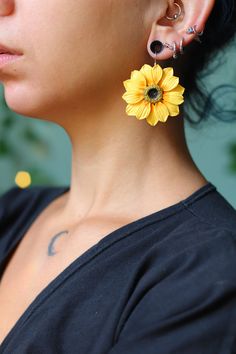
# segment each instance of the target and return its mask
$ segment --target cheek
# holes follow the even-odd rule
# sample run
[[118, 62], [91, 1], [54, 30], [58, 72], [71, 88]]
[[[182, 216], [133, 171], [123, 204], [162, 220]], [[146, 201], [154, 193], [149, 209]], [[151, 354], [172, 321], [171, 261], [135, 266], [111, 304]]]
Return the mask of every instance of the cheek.
[[53, 50], [41, 47], [40, 51], [34, 53], [34, 57], [26, 55], [9, 80], [5, 80], [4, 85], [6, 102], [11, 109], [17, 113], [22, 115], [49, 119], [58, 112], [65, 111], [71, 106], [86, 104], [91, 103], [91, 96], [93, 102], [100, 99], [108, 87], [109, 82], [105, 79], [108, 75], [104, 74], [106, 67], [92, 65], [79, 53], [77, 48], [69, 52], [62, 49]]
[[[32, 56], [30, 55], [32, 70], [30, 70], [33, 79], [41, 82], [45, 85], [45, 81], [51, 85], [58, 87], [62, 93], [66, 89], [72, 89], [78, 85], [93, 89], [93, 86], [98, 88], [108, 85], [108, 78], [114, 77], [122, 67], [123, 60], [127, 52], [127, 46], [123, 42], [120, 34], [119, 27], [120, 20], [115, 21], [116, 17], [113, 13], [117, 13], [120, 7], [115, 1], [99, 0], [72, 0], [54, 0], [51, 3], [45, 13], [41, 13], [33, 27], [30, 37], [31, 48], [33, 48]], [[56, 1], [60, 4], [58, 6], [54, 5]], [[118, 13], [120, 19], [123, 16]], [[126, 13], [123, 8], [122, 14]]]
[[122, 42], [117, 30], [117, 26], [111, 18], [102, 13], [103, 6], [94, 5], [94, 0], [77, 2], [66, 0], [57, 0], [66, 11], [62, 11], [53, 1], [45, 3], [49, 5], [35, 9], [37, 16], [28, 16], [26, 11], [22, 17], [26, 22], [24, 34], [26, 48], [24, 61], [18, 68], [18, 78], [8, 82], [5, 86], [5, 94], [6, 100], [11, 109], [20, 114], [25, 115], [45, 118], [57, 110], [60, 112], [68, 106], [79, 102], [81, 105], [90, 103], [92, 98], [93, 103], [111, 95], [111, 91], [116, 88], [113, 82], [117, 82], [123, 90], [120, 74], [124, 56], [121, 47]]

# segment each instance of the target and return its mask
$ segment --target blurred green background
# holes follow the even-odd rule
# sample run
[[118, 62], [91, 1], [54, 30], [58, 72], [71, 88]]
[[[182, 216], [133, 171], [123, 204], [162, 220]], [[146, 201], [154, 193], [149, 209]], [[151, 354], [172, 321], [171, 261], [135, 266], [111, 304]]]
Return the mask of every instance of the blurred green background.
[[[18, 115], [11, 111], [7, 106], [4, 99], [3, 88], [1, 84], [0, 99], [0, 195], [10, 188], [15, 185], [15, 177], [17, 172], [21, 170], [28, 171], [31, 175], [33, 185], [45, 185], [58, 186], [70, 184], [71, 155], [71, 148], [69, 139], [64, 130], [56, 124]], [[209, 116], [208, 120], [196, 126], [192, 126], [186, 120], [185, 129], [189, 149], [195, 162], [206, 178], [214, 184], [222, 195], [236, 208], [236, 91], [230, 90], [226, 91], [216, 90], [216, 99], [220, 106], [230, 111], [235, 111], [233, 122], [225, 116], [226, 121], [222, 122], [216, 119], [214, 115]], [[236, 78], [236, 42], [234, 41], [220, 53], [220, 63], [217, 58], [211, 63], [215, 70], [210, 74], [202, 79], [209, 92], [219, 86], [225, 84], [234, 85]]]

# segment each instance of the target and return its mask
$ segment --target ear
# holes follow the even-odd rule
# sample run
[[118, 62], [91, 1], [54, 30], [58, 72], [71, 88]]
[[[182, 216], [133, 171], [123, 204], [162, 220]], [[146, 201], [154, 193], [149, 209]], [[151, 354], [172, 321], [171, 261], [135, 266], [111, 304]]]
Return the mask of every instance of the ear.
[[[151, 32], [148, 40], [147, 47], [148, 52], [153, 59], [162, 60], [167, 60], [173, 56], [173, 50], [165, 46], [161, 52], [156, 55], [152, 51], [150, 47], [151, 43], [156, 40], [160, 41], [163, 43], [167, 43], [172, 46], [176, 41], [177, 51], [180, 51], [180, 43], [183, 38], [183, 47], [192, 42], [196, 36], [196, 34], [187, 34], [186, 30], [190, 27], [196, 26], [197, 33], [203, 31], [209, 16], [214, 6], [216, 0], [168, 0], [166, 3], [166, 7], [164, 16], [159, 14], [159, 18], [156, 18], [152, 25]], [[181, 8], [181, 15], [175, 20], [169, 20], [165, 16], [172, 17], [180, 12]]]

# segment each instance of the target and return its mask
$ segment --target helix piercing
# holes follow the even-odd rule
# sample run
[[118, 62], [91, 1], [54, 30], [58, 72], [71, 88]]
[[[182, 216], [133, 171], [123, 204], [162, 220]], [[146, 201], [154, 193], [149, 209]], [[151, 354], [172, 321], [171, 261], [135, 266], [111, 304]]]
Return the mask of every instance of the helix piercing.
[[176, 20], [181, 16], [182, 10], [179, 4], [175, 2], [174, 1], [174, 5], [178, 7], [178, 13], [174, 14], [173, 17], [170, 17], [166, 15], [165, 18], [169, 20], [175, 21]]
[[186, 31], [187, 34], [196, 34], [196, 37], [193, 39], [195, 40], [201, 43], [202, 43], [202, 42], [199, 37], [200, 36], [202, 36], [204, 32], [203, 30], [200, 32], [197, 31], [196, 26], [196, 25], [189, 27]]

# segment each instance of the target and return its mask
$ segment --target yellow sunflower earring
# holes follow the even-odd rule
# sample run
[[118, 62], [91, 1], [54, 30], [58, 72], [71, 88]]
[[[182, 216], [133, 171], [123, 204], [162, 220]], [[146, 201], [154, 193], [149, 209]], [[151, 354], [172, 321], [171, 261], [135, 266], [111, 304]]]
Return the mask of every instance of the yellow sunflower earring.
[[[146, 119], [147, 123], [154, 127], [159, 121], [165, 123], [169, 116], [176, 116], [180, 114], [179, 105], [183, 103], [184, 99], [183, 95], [185, 88], [179, 84], [179, 78], [174, 75], [174, 71], [172, 67], [167, 67], [163, 69], [158, 63], [157, 65], [156, 58], [153, 67], [147, 64], [143, 65], [140, 70], [135, 70], [131, 72], [131, 78], [123, 82], [126, 92], [121, 96], [127, 102], [126, 111], [127, 115], [134, 116], [139, 120]], [[166, 47], [173, 51], [173, 58], [177, 59], [177, 46], [175, 42], [171, 45], [167, 43], [163, 43], [157, 40], [151, 43], [150, 48], [153, 53], [158, 54]], [[183, 54], [183, 37], [182, 39], [179, 48], [181, 54]]]

